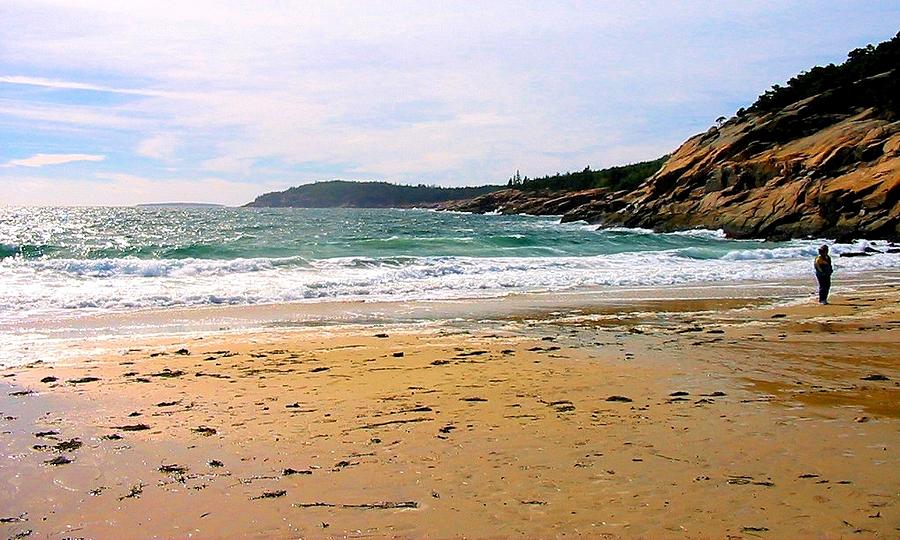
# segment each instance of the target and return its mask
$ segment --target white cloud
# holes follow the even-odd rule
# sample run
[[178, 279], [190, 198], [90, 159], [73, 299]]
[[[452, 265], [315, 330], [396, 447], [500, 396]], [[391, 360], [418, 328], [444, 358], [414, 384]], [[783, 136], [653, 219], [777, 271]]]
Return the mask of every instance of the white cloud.
[[177, 137], [167, 134], [159, 134], [143, 140], [139, 143], [136, 149], [137, 153], [146, 157], [162, 160], [170, 160], [174, 156], [178, 143]]
[[[215, 177], [185, 178], [178, 177], [160, 178], [150, 178], [121, 173], [101, 174], [90, 180], [36, 176], [20, 176], [0, 177], [0, 186], [4, 194], [3, 204], [12, 206], [47, 205], [74, 206], [127, 206], [151, 202], [204, 202], [237, 205], [245, 204], [264, 192], [284, 189], [289, 186], [282, 182], [248, 183], [231, 181]], [[42, 194], [39, 200], [35, 198], [35, 194]]]
[[[840, 61], [849, 48], [894, 35], [899, 7], [874, 0], [865, 10], [843, 2], [804, 3], [724, 1], [712, 3], [621, 1], [556, 3], [503, 1], [474, 3], [402, 2], [264, 1], [249, 3], [202, 0], [161, 4], [156, 0], [6, 0], [0, 9], [0, 84], [17, 87], [0, 101], [0, 121], [52, 134], [79, 129], [122, 146], [110, 152], [112, 165], [147, 179], [164, 175], [186, 178], [200, 170], [212, 175], [263, 183], [288, 178], [292, 183], [340, 176], [464, 184], [502, 181], [517, 169], [530, 176], [657, 157], [770, 86], [817, 62]], [[115, 162], [130, 153], [161, 161], [153, 164]], [[260, 183], [247, 197], [266, 190]]]
[[45, 88], [75, 90], [86, 90], [100, 92], [126, 94], [148, 96], [171, 97], [177, 97], [175, 93], [141, 89], [116, 88], [107, 86], [35, 77], [21, 76], [0, 76], [0, 83], [40, 87]]
[[5, 166], [41, 167], [51, 165], [56, 165], [74, 162], [84, 161], [95, 162], [104, 161], [107, 156], [88, 154], [45, 154], [39, 153], [28, 158], [13, 160], [6, 163]]

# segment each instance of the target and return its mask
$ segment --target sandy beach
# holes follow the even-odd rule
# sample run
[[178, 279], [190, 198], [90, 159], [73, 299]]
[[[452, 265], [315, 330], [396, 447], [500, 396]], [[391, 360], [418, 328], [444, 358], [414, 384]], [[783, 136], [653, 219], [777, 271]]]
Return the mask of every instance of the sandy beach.
[[139, 336], [104, 342], [102, 353], [94, 353], [90, 337], [72, 346], [64, 362], [45, 357], [0, 371], [0, 537], [45, 538], [531, 537], [650, 538], [894, 538], [899, 535], [900, 439], [900, 286], [894, 277], [875, 279], [838, 292], [828, 307], [805, 301], [773, 305], [773, 298], [674, 299], [636, 300], [626, 305], [590, 305], [474, 321], [308, 326], [186, 336]]

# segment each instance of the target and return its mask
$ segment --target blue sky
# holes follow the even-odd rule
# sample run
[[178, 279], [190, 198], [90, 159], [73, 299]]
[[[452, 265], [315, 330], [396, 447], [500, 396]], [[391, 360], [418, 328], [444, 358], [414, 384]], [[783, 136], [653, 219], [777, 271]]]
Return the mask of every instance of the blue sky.
[[890, 39], [900, 28], [900, 3], [895, 1], [523, 2], [293, 2], [37, 0], [0, 2], [0, 183], [5, 204], [129, 204], [158, 201], [196, 201], [243, 204], [262, 192], [333, 178], [455, 185], [501, 183], [517, 170], [531, 176], [652, 159], [675, 149], [683, 140], [751, 102], [768, 87], [814, 65], [842, 61], [853, 48]]

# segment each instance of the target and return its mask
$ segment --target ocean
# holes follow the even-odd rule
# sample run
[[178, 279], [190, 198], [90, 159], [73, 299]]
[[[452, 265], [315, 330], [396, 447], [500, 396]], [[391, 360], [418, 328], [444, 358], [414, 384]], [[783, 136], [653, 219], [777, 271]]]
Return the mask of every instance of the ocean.
[[[433, 300], [496, 297], [519, 293], [743, 281], [774, 281], [812, 276], [812, 259], [823, 239], [777, 242], [727, 239], [720, 231], [698, 230], [664, 234], [632, 229], [602, 229], [583, 223], [560, 224], [558, 217], [479, 215], [415, 210], [348, 209], [136, 208], [32, 208], [0, 207], [0, 325], [85, 314], [177, 307], [337, 301]], [[900, 253], [851, 258], [835, 257], [836, 277], [868, 270], [900, 268]], [[851, 245], [830, 243], [835, 254], [861, 250], [872, 243], [861, 241]]]

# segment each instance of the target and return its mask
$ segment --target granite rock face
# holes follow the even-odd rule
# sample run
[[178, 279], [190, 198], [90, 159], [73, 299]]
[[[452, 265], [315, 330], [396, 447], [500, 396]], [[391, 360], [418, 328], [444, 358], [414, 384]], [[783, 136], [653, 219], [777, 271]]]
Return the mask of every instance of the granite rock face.
[[[777, 239], [807, 237], [899, 239], [900, 235], [900, 121], [893, 114], [874, 107], [853, 107], [825, 92], [772, 112], [743, 114], [686, 141], [671, 156], [660, 170], [632, 192], [611, 192], [601, 189], [563, 193], [505, 190], [464, 201], [454, 201], [438, 206], [450, 210], [561, 215], [564, 222], [582, 220], [607, 226], [643, 227], [664, 231], [694, 228], [722, 229], [734, 238], [766, 238]], [[885, 77], [896, 86], [896, 71], [857, 84], [884, 84]]]

